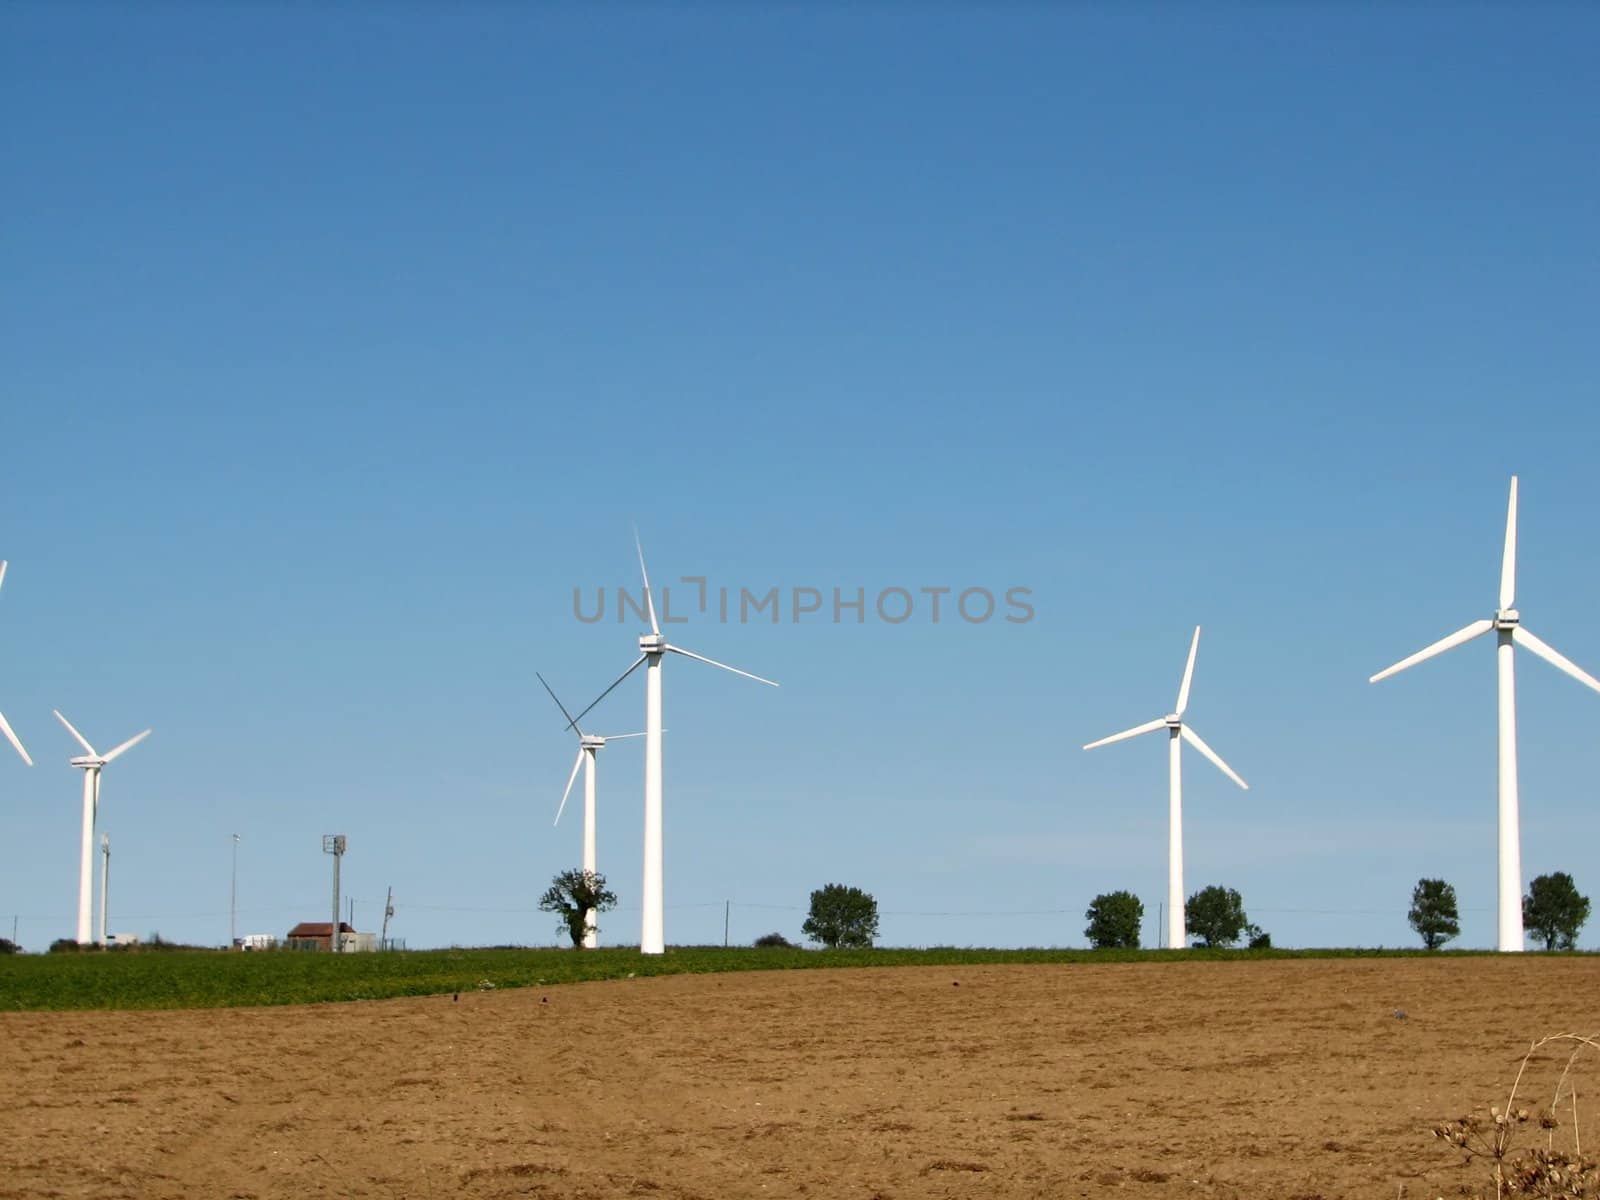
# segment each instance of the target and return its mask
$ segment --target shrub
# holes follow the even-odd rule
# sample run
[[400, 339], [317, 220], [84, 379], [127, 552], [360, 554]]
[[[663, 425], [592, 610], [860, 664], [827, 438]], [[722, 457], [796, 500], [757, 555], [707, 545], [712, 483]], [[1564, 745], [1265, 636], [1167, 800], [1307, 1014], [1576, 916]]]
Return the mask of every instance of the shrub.
[[779, 932], [771, 932], [755, 939], [754, 946], [761, 948], [795, 948], [795, 945]]

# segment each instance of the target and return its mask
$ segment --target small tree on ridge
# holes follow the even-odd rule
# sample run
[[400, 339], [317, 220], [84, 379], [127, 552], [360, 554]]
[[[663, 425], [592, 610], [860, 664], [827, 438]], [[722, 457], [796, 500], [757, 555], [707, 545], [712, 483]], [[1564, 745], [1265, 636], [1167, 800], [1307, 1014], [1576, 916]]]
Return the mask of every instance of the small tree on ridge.
[[1088, 924], [1085, 934], [1093, 948], [1139, 948], [1144, 906], [1137, 896], [1125, 889], [1096, 896], [1085, 913]]
[[1412, 927], [1423, 939], [1426, 949], [1437, 950], [1444, 942], [1459, 935], [1459, 918], [1456, 894], [1453, 887], [1442, 879], [1420, 879], [1414, 890], [1408, 920]]
[[839, 884], [830, 884], [811, 893], [809, 913], [802, 926], [802, 933], [808, 938], [829, 948], [870, 948], [878, 931], [878, 917], [876, 901], [871, 895], [860, 889]]
[[591, 909], [598, 913], [615, 908], [617, 896], [608, 889], [603, 875], [574, 868], [555, 875], [550, 887], [542, 896], [538, 904], [539, 910], [558, 914], [557, 930], [569, 935], [574, 947], [582, 946], [586, 932], [586, 915]]
[[1589, 917], [1591, 905], [1589, 899], [1579, 893], [1571, 876], [1564, 871], [1538, 876], [1531, 882], [1528, 893], [1523, 900], [1523, 921], [1528, 933], [1544, 940], [1546, 951], [1557, 949], [1575, 950], [1577, 934]]
[[1239, 891], [1212, 884], [1189, 897], [1185, 906], [1185, 924], [1190, 936], [1199, 938], [1205, 947], [1226, 947], [1234, 945], [1243, 934], [1248, 923]]

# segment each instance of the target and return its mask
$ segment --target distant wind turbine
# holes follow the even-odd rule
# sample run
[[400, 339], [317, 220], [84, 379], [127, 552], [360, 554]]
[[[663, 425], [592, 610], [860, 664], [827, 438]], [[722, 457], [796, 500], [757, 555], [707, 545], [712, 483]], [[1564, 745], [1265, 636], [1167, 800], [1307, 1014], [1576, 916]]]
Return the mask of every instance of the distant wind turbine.
[[[579, 749], [553, 823], [558, 824], [580, 768], [584, 768], [584, 821], [582, 870], [593, 875], [597, 870], [596, 831], [597, 754], [610, 741], [646, 736], [641, 733], [602, 736], [584, 733], [540, 673], [536, 672], [537, 677], [579, 738]], [[585, 913], [585, 935], [583, 944], [586, 949], [597, 948], [598, 942], [596, 911], [591, 908]]]
[[1370, 677], [1373, 684], [1493, 630], [1497, 631], [1498, 759], [1498, 949], [1502, 952], [1520, 952], [1525, 948], [1522, 918], [1522, 887], [1513, 646], [1520, 646], [1599, 693], [1599, 682], [1520, 624], [1520, 614], [1513, 606], [1515, 595], [1518, 481], [1515, 475], [1511, 480], [1497, 609], [1491, 618], [1478, 620]]
[[[0, 730], [28, 766], [32, 766], [33, 762], [22, 744], [2, 713], [0, 713]], [[7, 567], [7, 561], [0, 560], [0, 586], [3, 583]]]
[[146, 738], [152, 731], [147, 729], [101, 756], [58, 710], [56, 716], [85, 751], [85, 755], [72, 758], [70, 764], [84, 771], [83, 813], [77, 934], [76, 940], [82, 945], [92, 940], [92, 892], [95, 820], [97, 815], [100, 773], [103, 767]]
[[1169, 826], [1168, 949], [1185, 949], [1187, 944], [1183, 873], [1181, 755], [1181, 741], [1187, 741], [1241, 788], [1248, 790], [1248, 784], [1223, 761], [1195, 731], [1183, 722], [1182, 717], [1187, 708], [1201, 628], [1196, 626], [1174, 711], [1168, 715], [1088, 744], [1083, 749], [1088, 750], [1165, 728], [1169, 734]]
[[640, 657], [571, 722], [572, 727], [641, 665], [646, 665], [646, 740], [644, 794], [644, 835], [642, 895], [641, 952], [647, 954], [664, 953], [663, 775], [662, 734], [662, 663], [667, 652], [687, 657], [773, 687], [780, 686], [775, 682], [668, 643], [660, 632], [641, 545], [635, 531], [636, 548], [643, 578], [647, 613], [652, 632], [639, 636]]

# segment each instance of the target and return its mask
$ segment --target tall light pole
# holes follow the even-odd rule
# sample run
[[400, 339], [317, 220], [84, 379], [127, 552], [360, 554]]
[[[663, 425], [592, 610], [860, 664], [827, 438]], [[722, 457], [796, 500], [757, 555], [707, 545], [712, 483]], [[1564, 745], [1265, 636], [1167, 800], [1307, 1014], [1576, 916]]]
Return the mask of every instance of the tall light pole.
[[238, 944], [236, 932], [237, 872], [237, 863], [238, 849], [241, 838], [240, 834], [234, 832], [231, 836], [232, 844], [232, 866], [230, 896], [230, 937], [229, 946], [230, 950], [237, 948]]
[[101, 832], [100, 841], [103, 859], [101, 885], [99, 920], [99, 933], [98, 942], [101, 949], [107, 948], [107, 915], [111, 853], [109, 833]]
[[330, 926], [330, 952], [339, 953], [341, 949], [340, 942], [340, 864], [346, 849], [346, 835], [323, 835], [323, 852], [333, 856], [332, 920]]

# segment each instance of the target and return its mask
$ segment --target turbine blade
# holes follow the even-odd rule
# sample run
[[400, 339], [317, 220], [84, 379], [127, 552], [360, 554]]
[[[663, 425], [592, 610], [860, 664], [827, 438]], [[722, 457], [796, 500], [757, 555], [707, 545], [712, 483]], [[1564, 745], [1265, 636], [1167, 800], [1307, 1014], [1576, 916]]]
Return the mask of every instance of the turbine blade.
[[103, 756], [106, 763], [110, 762], [149, 736], [152, 730], [148, 729], [116, 747]]
[[1181, 736], [1198, 750], [1225, 774], [1244, 790], [1248, 790], [1249, 785], [1218, 756], [1201, 737], [1185, 724], [1181, 729]]
[[3, 583], [7, 567], [7, 562], [4, 560], [0, 560], [0, 586], [3, 586]]
[[733, 673], [774, 687], [780, 686], [777, 682], [728, 665], [676, 646], [670, 645], [666, 648], [670, 651]]
[[647, 611], [653, 633], [659, 636], [660, 630], [653, 604], [653, 600], [647, 570], [636, 525], [634, 531], [641, 572], [644, 582]]
[[1504, 610], [1513, 607], [1515, 586], [1518, 494], [1518, 480], [1515, 475], [1511, 479], [1499, 596], [1499, 607]]
[[582, 737], [582, 730], [577, 725], [576, 721], [566, 709], [542, 675], [536, 671], [536, 676], [552, 699], [557, 705], [563, 715], [567, 717], [569, 727], [574, 729]]
[[[617, 735], [604, 735], [607, 742], [626, 739], [642, 737], [646, 736], [646, 733], [642, 731]], [[666, 733], [665, 728], [661, 732]]]
[[1566, 674], [1596, 691], [1600, 693], [1600, 681], [1590, 675], [1524, 627], [1519, 625], [1512, 630], [1512, 637], [1515, 642], [1540, 657]]
[[1200, 628], [1197, 624], [1194, 634], [1175, 709], [1175, 713], [1181, 716], [1186, 709], [1190, 690], [1200, 634]]
[[1442, 653], [1473, 639], [1494, 628], [1494, 622], [1488, 618], [1475, 622], [1370, 677], [1369, 682], [1375, 683], [1400, 672], [1427, 659]]
[[90, 744], [62, 714], [59, 710], [52, 710], [61, 722], [90, 756], [98, 757], [98, 754]]
[[1135, 727], [1098, 740], [1085, 745], [1082, 749], [1089, 750], [1144, 734], [1165, 727], [1165, 718], [1159, 718]]
[[34, 765], [31, 758], [5, 718], [3, 714], [0, 714], [0, 730], [15, 749], [26, 764], [30, 766]]
[[583, 762], [584, 750], [580, 749], [576, 758], [560, 803], [553, 825], [558, 825], [561, 816], [577, 776], [579, 770]]
[[617, 687], [635, 670], [646, 661], [647, 655], [641, 654], [639, 658], [590, 704], [578, 714], [573, 720], [572, 728], [576, 729], [576, 721], [581, 719]]
[[92, 802], [92, 813], [97, 817], [101, 780], [101, 773], [99, 769], [95, 769], [93, 773]]

